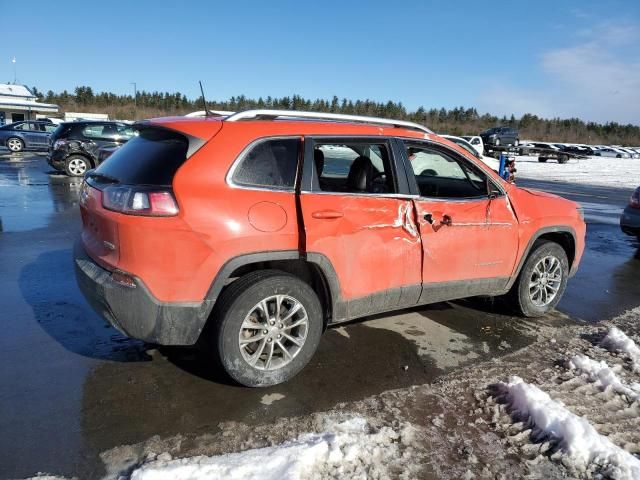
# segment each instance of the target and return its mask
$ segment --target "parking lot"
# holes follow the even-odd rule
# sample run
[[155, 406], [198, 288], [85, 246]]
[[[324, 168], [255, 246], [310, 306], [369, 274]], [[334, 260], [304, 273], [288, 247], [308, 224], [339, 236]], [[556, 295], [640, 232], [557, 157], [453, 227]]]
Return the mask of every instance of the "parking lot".
[[619, 231], [615, 212], [626, 204], [632, 189], [524, 179], [519, 184], [551, 191], [584, 204], [588, 224], [587, 247], [581, 268], [571, 282], [556, 312], [540, 320], [526, 320], [502, 314], [500, 305], [477, 299], [437, 304], [392, 315], [381, 315], [327, 331], [311, 364], [291, 382], [266, 389], [248, 389], [229, 384], [209, 363], [206, 353], [184, 348], [160, 348], [123, 337], [103, 322], [88, 306], [76, 286], [71, 257], [72, 244], [81, 229], [77, 200], [81, 181], [52, 172], [42, 155], [0, 155], [0, 278], [4, 332], [0, 339], [0, 421], [0, 477], [25, 477], [43, 471], [83, 478], [100, 478], [106, 473], [100, 454], [116, 446], [144, 441], [155, 435], [162, 437], [180, 434], [186, 437], [219, 431], [219, 422], [235, 421], [254, 424], [331, 409], [344, 402], [359, 400], [388, 390], [433, 382], [440, 377], [484, 360], [502, 356], [535, 341], [539, 327], [555, 329], [574, 324], [601, 322], [640, 304], [640, 256], [637, 241]]

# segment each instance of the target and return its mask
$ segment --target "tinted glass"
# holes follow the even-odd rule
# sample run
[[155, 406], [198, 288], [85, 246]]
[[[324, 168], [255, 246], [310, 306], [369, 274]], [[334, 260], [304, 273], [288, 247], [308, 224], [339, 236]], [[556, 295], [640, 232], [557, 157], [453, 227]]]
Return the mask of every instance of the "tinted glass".
[[239, 185], [281, 189], [294, 188], [299, 154], [300, 139], [274, 139], [263, 141], [255, 145], [243, 158], [237, 166], [232, 178], [234, 183]]
[[315, 146], [314, 153], [314, 159], [320, 190], [331, 192], [360, 193], [370, 194], [381, 193], [393, 193], [395, 189], [391, 173], [389, 150], [387, 144], [382, 144], [358, 142], [351, 144], [323, 144]]
[[136, 137], [127, 142], [96, 169], [95, 173], [110, 177], [123, 184], [138, 185], [171, 186], [176, 170], [185, 162], [188, 148], [188, 139], [182, 135], [162, 129], [145, 129]]
[[118, 133], [115, 124], [90, 124], [85, 127], [82, 131], [83, 135], [88, 138], [105, 139], [117, 139]]

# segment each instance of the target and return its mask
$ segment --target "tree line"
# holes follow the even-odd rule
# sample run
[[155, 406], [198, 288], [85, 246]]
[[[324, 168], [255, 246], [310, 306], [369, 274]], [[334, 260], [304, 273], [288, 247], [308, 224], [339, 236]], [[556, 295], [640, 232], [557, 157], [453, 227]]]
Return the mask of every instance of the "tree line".
[[[543, 118], [528, 113], [519, 118], [486, 114], [480, 115], [475, 108], [456, 107], [451, 109], [421, 107], [410, 112], [401, 102], [340, 99], [336, 96], [331, 99], [307, 99], [297, 95], [274, 98], [270, 96], [255, 99], [240, 95], [224, 101], [207, 101], [208, 108], [212, 110], [227, 110], [236, 111], [258, 108], [314, 111], [383, 117], [411, 121], [426, 125], [435, 132], [456, 135], [475, 135], [488, 128], [501, 125], [518, 128], [521, 139], [574, 143], [622, 145], [640, 146], [640, 126], [610, 122], [606, 123], [586, 122], [577, 118], [562, 119], [558, 118]], [[203, 110], [202, 96], [191, 100], [180, 92], [138, 91], [135, 100], [133, 95], [119, 95], [108, 92], [94, 92], [90, 86], [78, 86], [72, 93], [65, 90], [57, 93], [50, 90], [44, 93], [33, 87], [32, 92], [42, 101], [59, 105], [62, 111], [78, 111], [90, 113], [107, 113], [110, 118], [126, 120], [172, 115], [182, 115], [195, 110]]]

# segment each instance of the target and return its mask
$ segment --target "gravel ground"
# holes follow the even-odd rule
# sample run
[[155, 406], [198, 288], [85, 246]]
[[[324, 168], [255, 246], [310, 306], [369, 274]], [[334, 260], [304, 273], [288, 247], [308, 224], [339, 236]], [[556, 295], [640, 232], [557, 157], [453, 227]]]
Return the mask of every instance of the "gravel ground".
[[368, 433], [376, 435], [383, 431], [403, 432], [395, 443], [379, 447], [390, 451], [380, 453], [385, 462], [359, 463], [358, 475], [350, 475], [344, 471], [325, 470], [323, 475], [310, 475], [306, 478], [365, 478], [490, 479], [631, 478], [596, 461], [582, 466], [568, 454], [555, 439], [536, 430], [524, 419], [516, 417], [496, 396], [496, 385], [516, 374], [536, 386], [564, 405], [569, 411], [586, 419], [597, 431], [618, 446], [637, 456], [640, 452], [640, 415], [638, 401], [603, 386], [578, 370], [570, 368], [569, 360], [576, 355], [585, 355], [595, 360], [604, 361], [618, 372], [618, 376], [630, 385], [640, 381], [640, 374], [625, 355], [613, 353], [601, 347], [600, 343], [610, 327], [616, 326], [637, 341], [640, 337], [640, 307], [619, 317], [595, 326], [584, 325], [540, 328], [533, 344], [499, 359], [487, 361], [451, 374], [432, 384], [390, 391], [357, 402], [341, 404], [331, 411], [293, 418], [282, 418], [271, 424], [254, 426], [233, 422], [221, 423], [219, 433], [194, 437], [178, 436], [162, 439], [157, 436], [139, 444], [116, 447], [100, 455], [108, 471], [107, 478], [129, 477], [136, 468], [154, 461], [205, 455], [210, 456], [259, 448], [276, 446], [310, 432], [324, 432], [329, 424], [356, 418], [366, 419]]

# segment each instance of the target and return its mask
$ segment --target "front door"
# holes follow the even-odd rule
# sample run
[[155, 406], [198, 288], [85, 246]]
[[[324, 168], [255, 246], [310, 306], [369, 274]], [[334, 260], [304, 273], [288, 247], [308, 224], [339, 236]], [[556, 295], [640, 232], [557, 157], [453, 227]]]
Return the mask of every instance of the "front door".
[[423, 290], [421, 301], [428, 302], [482, 294], [489, 294], [500, 289], [506, 284], [513, 269], [518, 247], [518, 230], [517, 220], [502, 190], [472, 161], [446, 147], [425, 141], [405, 141], [410, 180], [419, 196], [414, 202], [422, 240], [423, 254], [422, 270]]
[[413, 204], [398, 179], [390, 140], [382, 138], [307, 138], [305, 140], [305, 177], [300, 199], [305, 231], [304, 249], [308, 258], [321, 257], [332, 265], [339, 283], [340, 301], [344, 311], [334, 313], [335, 321], [416, 304], [421, 291], [421, 244]]

